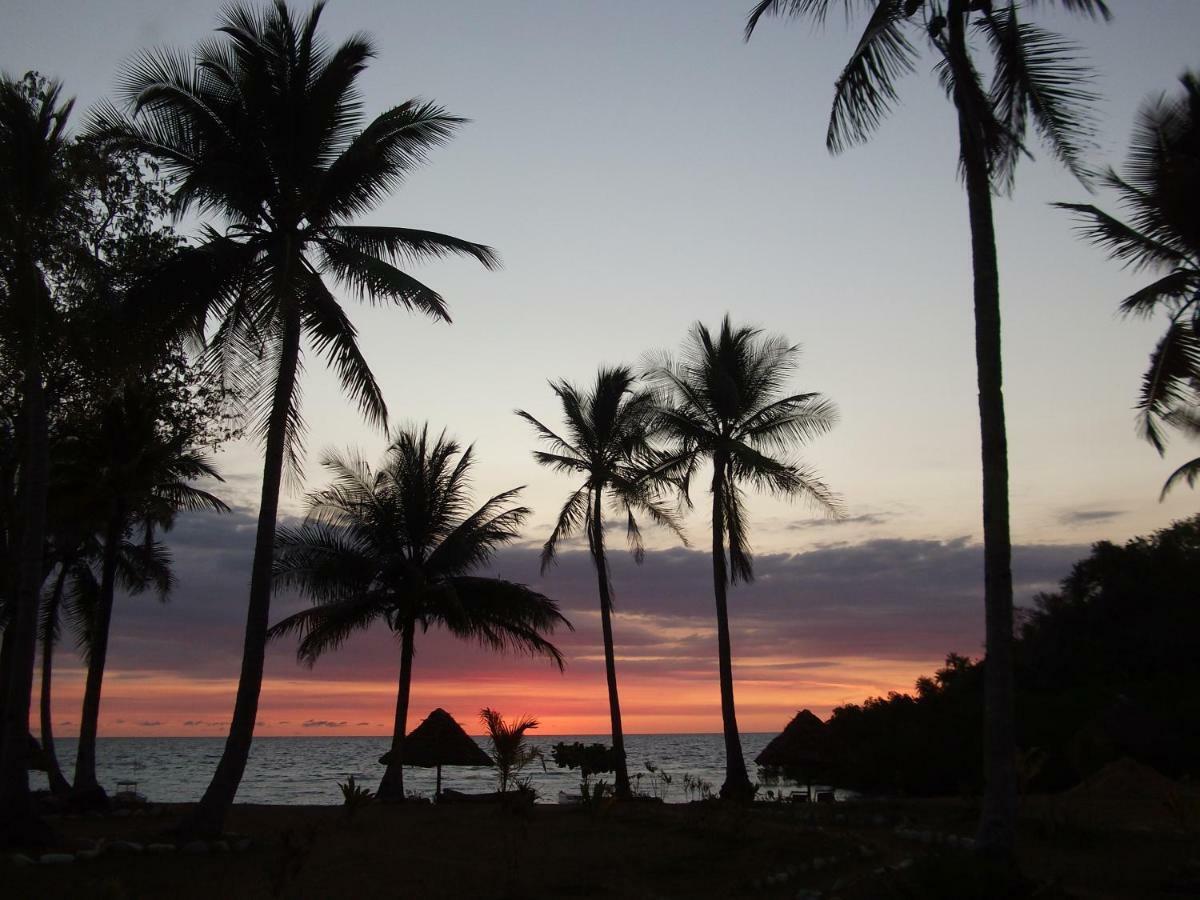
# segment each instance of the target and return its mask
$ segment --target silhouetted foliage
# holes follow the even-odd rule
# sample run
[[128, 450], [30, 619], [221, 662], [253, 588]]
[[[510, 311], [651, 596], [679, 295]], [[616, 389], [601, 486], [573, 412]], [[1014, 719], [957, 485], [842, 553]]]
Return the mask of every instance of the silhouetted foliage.
[[[1121, 301], [1120, 310], [1124, 315], [1148, 318], [1166, 315], [1167, 328], [1151, 355], [1138, 400], [1140, 434], [1162, 454], [1167, 440], [1161, 426], [1167, 425], [1192, 438], [1200, 438], [1200, 203], [1200, 76], [1190, 71], [1181, 78], [1182, 92], [1179, 96], [1151, 98], [1141, 109], [1133, 132], [1125, 175], [1110, 168], [1100, 180], [1114, 191], [1129, 217], [1125, 223], [1089, 204], [1057, 204], [1078, 215], [1082, 237], [1107, 250], [1110, 257], [1135, 271], [1148, 270], [1160, 277]], [[1163, 495], [1182, 480], [1192, 487], [1200, 477], [1199, 456], [1179, 467], [1164, 483]]]
[[[1200, 583], [1200, 519], [1199, 515], [1123, 545], [1098, 542], [1053, 592], [1039, 595], [1024, 616], [1015, 645], [1020, 759], [1029, 763], [1023, 775], [1029, 789], [1062, 789], [1085, 778], [1112, 759], [1127, 756], [1172, 776], [1200, 776], [1200, 696], [1189, 687], [1200, 682], [1200, 656], [1195, 653], [1195, 635], [1200, 627], [1200, 604], [1196, 604], [1196, 585]], [[977, 748], [982, 737], [981, 696], [984, 664], [953, 654], [932, 677], [919, 679], [914, 694], [894, 694], [836, 708], [824, 729], [832, 779], [842, 785], [873, 792], [927, 795], [978, 793], [983, 781]]]
[[426, 427], [398, 429], [381, 465], [376, 470], [355, 454], [327, 453], [323, 463], [333, 476], [332, 485], [308, 496], [308, 515], [302, 525], [278, 529], [275, 568], [277, 583], [298, 588], [314, 604], [272, 626], [270, 636], [299, 635], [298, 658], [312, 665], [323, 653], [336, 649], [355, 632], [382, 620], [400, 637], [401, 658], [391, 754], [378, 792], [381, 799], [403, 799], [403, 753], [416, 632], [436, 627], [495, 651], [513, 651], [547, 657], [562, 670], [562, 656], [545, 635], [568, 623], [554, 601], [522, 584], [470, 574], [491, 560], [496, 551], [516, 539], [529, 510], [513, 504], [521, 489], [506, 490], [473, 509], [469, 482], [474, 461], [473, 452], [442, 434], [433, 439]]
[[645, 556], [637, 515], [641, 514], [683, 536], [675, 514], [661, 496], [682, 457], [673, 459], [656, 451], [651, 444], [655, 415], [654, 397], [647, 390], [637, 389], [635, 375], [627, 366], [600, 369], [593, 389], [584, 391], [565, 381], [550, 382], [562, 408], [566, 437], [561, 437], [527, 412], [519, 409], [516, 413], [532, 425], [541, 441], [550, 449], [534, 451], [535, 460], [554, 471], [585, 478], [582, 484], [569, 495], [542, 550], [542, 573], [554, 562], [559, 541], [582, 531], [587, 537], [588, 547], [597, 576], [615, 769], [615, 793], [620, 797], [631, 796], [619, 702], [612, 625], [613, 593], [604, 540], [604, 507], [606, 499], [613, 512], [625, 519], [627, 537], [637, 563]]
[[803, 497], [828, 515], [840, 513], [840, 501], [811, 469], [789, 458], [797, 447], [830, 429], [837, 419], [835, 404], [816, 393], [785, 394], [799, 357], [799, 346], [751, 327], [734, 327], [727, 315], [715, 334], [701, 323], [694, 324], [677, 359], [667, 356], [648, 373], [661, 392], [658, 410], [659, 427], [670, 443], [669, 455], [682, 461], [678, 476], [682, 496], [687, 499], [691, 479], [703, 463], [711, 464], [712, 560], [718, 639], [718, 661], [726, 766], [721, 796], [749, 800], [755, 791], [747, 774], [736, 721], [727, 597], [728, 586], [754, 578], [744, 489], [749, 486], [787, 500]]
[[490, 708], [483, 708], [480, 713], [480, 718], [487, 731], [487, 736], [492, 746], [491, 756], [497, 771], [498, 787], [502, 794], [511, 788], [524, 789], [519, 777], [521, 771], [536, 760], [544, 762], [540, 749], [529, 744], [525, 732], [539, 727], [538, 719], [523, 715], [507, 722], [500, 713]]
[[765, 16], [806, 17], [822, 25], [832, 8], [840, 8], [848, 19], [861, 14], [867, 19], [862, 35], [837, 80], [825, 144], [834, 154], [868, 139], [899, 101], [898, 81], [915, 70], [924, 49], [934, 61], [934, 72], [956, 112], [960, 173], [967, 193], [973, 278], [974, 345], [977, 375], [983, 492], [984, 595], [987, 654], [992, 661], [985, 683], [986, 732], [982, 744], [988, 778], [978, 834], [979, 847], [999, 858], [1011, 859], [1015, 852], [1018, 776], [1014, 748], [1013, 607], [1007, 437], [1002, 380], [999, 268], [991, 195], [1012, 190], [1018, 161], [1029, 154], [1027, 136], [1032, 129], [1061, 164], [1080, 179], [1086, 178], [1085, 156], [1094, 140], [1092, 74], [1075, 44], [1031, 21], [1043, 7], [1057, 6], [1071, 13], [1108, 20], [1110, 13], [1104, 0], [1045, 0], [1041, 3], [995, 3], [982, 0], [883, 0], [757, 0], [749, 15], [745, 32], [747, 41]]
[[218, 833], [245, 769], [255, 726], [265, 654], [280, 484], [285, 472], [297, 473], [303, 429], [300, 401], [304, 343], [325, 360], [367, 421], [385, 427], [388, 412], [380, 389], [358, 345], [357, 331], [329, 287], [330, 279], [357, 297], [449, 321], [445, 299], [402, 269], [419, 260], [468, 255], [489, 268], [498, 262], [487, 246], [432, 231], [350, 223], [372, 210], [464, 122], [435, 104], [412, 98], [366, 121], [356, 83], [375, 51], [369, 38], [360, 32], [335, 45], [320, 35], [321, 2], [301, 16], [278, 0], [264, 9], [235, 2], [223, 7], [217, 37], [197, 44], [189, 55], [160, 50], [141, 53], [121, 74], [122, 109], [105, 104], [92, 121], [95, 133], [155, 157], [171, 181], [174, 209], [214, 216], [225, 230], [206, 223], [202, 241], [162, 267], [146, 292], [147, 304], [158, 297], [154, 285], [170, 286], [173, 329], [207, 343], [222, 373], [254, 407], [253, 431], [264, 444], [264, 475], [251, 576], [242, 666], [228, 740], [214, 777], [185, 829], [197, 833]]

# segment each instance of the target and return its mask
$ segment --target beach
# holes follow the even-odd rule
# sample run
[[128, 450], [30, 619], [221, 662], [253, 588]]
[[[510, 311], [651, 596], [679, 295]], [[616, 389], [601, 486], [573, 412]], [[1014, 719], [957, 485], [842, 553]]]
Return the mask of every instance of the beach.
[[[848, 900], [896, 896], [973, 897], [964, 879], [975, 858], [962, 844], [974, 829], [978, 808], [965, 800], [842, 803], [810, 807], [788, 803], [603, 804], [589, 807], [428, 804], [372, 805], [350, 817], [339, 807], [235, 805], [229, 818], [227, 847], [148, 849], [152, 844], [168, 845], [170, 829], [186, 806], [155, 806], [136, 815], [56, 818], [52, 822], [73, 844], [134, 842], [141, 852], [111, 850], [94, 859], [60, 865], [3, 866], [4, 896], [15, 898], [304, 898], [356, 897], [481, 898], [603, 897], [618, 898], [837, 897]], [[1119, 827], [1120, 814], [1074, 803], [1066, 797], [1032, 799], [1022, 811], [1021, 850], [1029, 878], [1058, 887], [1038, 896], [1124, 899], [1186, 896], [1164, 890], [1190, 839], [1165, 818], [1136, 830]], [[895, 893], [914, 879], [925, 885], [923, 894]], [[934, 893], [939, 878], [951, 893]]]

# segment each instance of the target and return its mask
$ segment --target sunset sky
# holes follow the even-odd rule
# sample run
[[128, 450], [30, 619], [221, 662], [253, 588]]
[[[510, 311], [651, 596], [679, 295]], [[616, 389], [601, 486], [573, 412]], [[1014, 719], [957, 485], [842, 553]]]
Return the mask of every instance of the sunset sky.
[[[954, 116], [927, 64], [902, 84], [903, 103], [870, 144], [831, 158], [823, 144], [833, 82], [857, 38], [833, 15], [826, 31], [767, 19], [748, 46], [740, 38], [749, 0], [465, 0], [455, 4], [331, 0], [322, 21], [331, 40], [366, 30], [380, 52], [361, 80], [368, 115], [419, 95], [473, 121], [371, 217], [371, 221], [436, 229], [495, 246], [505, 262], [499, 273], [451, 260], [413, 271], [450, 301], [453, 326], [346, 301], [396, 422], [427, 421], [476, 446], [479, 497], [521, 484], [534, 513], [522, 544], [500, 555], [495, 571], [555, 596], [577, 630], [560, 638], [569, 662], [564, 676], [544, 662], [497, 657], [433, 632], [418, 637], [410, 726], [436, 705], [473, 724], [480, 706], [538, 716], [544, 733], [602, 733], [608, 726], [594, 576], [578, 543], [543, 581], [536, 553], [572, 483], [535, 466], [532, 435], [513, 408], [558, 421], [547, 379], [591, 380], [599, 363], [638, 362], [650, 351], [677, 347], [693, 320], [715, 324], [724, 312], [804, 345], [795, 389], [820, 391], [839, 403], [841, 423], [802, 454], [846, 500], [848, 518], [833, 524], [800, 507], [758, 497], [751, 505], [758, 580], [731, 593], [739, 722], [744, 731], [776, 731], [801, 706], [825, 715], [834, 705], [907, 688], [951, 651], [978, 655], [983, 634], [977, 437], [966, 199], [957, 180]], [[1089, 196], [1035, 144], [1036, 161], [1021, 163], [1015, 195], [998, 203], [1017, 602], [1054, 585], [1095, 539], [1125, 540], [1196, 512], [1198, 495], [1183, 488], [1159, 504], [1162, 480], [1197, 448], [1178, 444], [1162, 460], [1134, 435], [1133, 404], [1145, 360], [1162, 325], [1117, 319], [1116, 302], [1148, 279], [1124, 272], [1073, 235], [1070, 219], [1047, 204]], [[185, 517], [170, 536], [180, 587], [165, 607], [148, 597], [120, 598], [114, 617], [101, 734], [223, 735], [236, 686], [260, 471], [259, 447], [247, 441], [219, 454], [232, 515]], [[720, 730], [705, 499], [698, 494], [689, 548], [658, 534], [642, 567], [614, 552], [618, 665], [626, 729], [632, 733]], [[81, 127], [89, 107], [113, 91], [120, 62], [153, 45], [188, 48], [210, 34], [220, 5], [192, 0], [4, 0], [0, 61], [10, 75], [34, 69], [63, 81]], [[1094, 166], [1121, 162], [1138, 103], [1199, 63], [1200, 5], [1191, 0], [1115, 0], [1111, 25], [1039, 11], [1086, 49], [1103, 96]], [[384, 630], [359, 637], [309, 670], [296, 664], [293, 646], [273, 647], [262, 694], [260, 734], [390, 733], [399, 651]], [[387, 437], [368, 428], [311, 356], [304, 381], [308, 488], [324, 484], [317, 459], [323, 447], [355, 445], [375, 459]], [[64, 735], [77, 728], [83, 671], [65, 647], [55, 683], [55, 719]], [[297, 597], [278, 596], [273, 621], [300, 607]], [[302, 491], [284, 500], [289, 517], [302, 511]]]

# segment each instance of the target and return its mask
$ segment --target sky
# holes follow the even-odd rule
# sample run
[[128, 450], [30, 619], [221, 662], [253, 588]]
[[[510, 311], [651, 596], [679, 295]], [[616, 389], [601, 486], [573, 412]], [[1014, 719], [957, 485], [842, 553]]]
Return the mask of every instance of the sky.
[[[533, 513], [522, 542], [496, 561], [501, 575], [533, 584], [559, 601], [577, 630], [560, 638], [569, 663], [563, 675], [541, 661], [497, 657], [432, 632], [418, 639], [412, 722], [437, 705], [471, 724], [482, 706], [540, 717], [545, 733], [601, 733], [608, 727], [594, 577], [578, 544], [543, 581], [536, 552], [573, 483], [533, 463], [534, 438], [514, 408], [557, 422], [549, 378], [587, 383], [598, 367], [677, 347], [693, 321], [752, 323], [804, 346], [794, 388], [829, 396], [840, 408], [839, 425], [800, 453], [845, 500], [848, 517], [833, 524], [803, 506], [757, 497], [750, 504], [758, 579], [731, 594], [739, 721], [745, 731], [776, 731], [802, 706], [826, 715], [833, 706], [908, 687], [952, 651], [978, 656], [982, 638], [978, 439], [965, 195], [957, 179], [953, 112], [924, 61], [901, 85], [902, 103], [870, 143], [831, 157], [823, 145], [833, 83], [857, 36], [834, 15], [821, 32], [802, 22], [765, 21], [749, 45], [740, 36], [749, 0], [372, 2], [331, 0], [322, 21], [330, 39], [368, 31], [379, 51], [361, 80], [366, 109], [373, 114], [418, 95], [472, 121], [365, 221], [430, 228], [493, 245], [505, 263], [498, 273], [455, 259], [413, 270], [449, 300], [453, 325], [346, 301], [395, 422], [429, 422], [476, 446], [479, 497], [522, 484]], [[1198, 495], [1183, 488], [1159, 503], [1162, 480], [1196, 450], [1180, 444], [1162, 458], [1135, 436], [1133, 407], [1142, 369], [1162, 323], [1120, 320], [1116, 303], [1143, 282], [1079, 240], [1053, 201], [1088, 202], [1088, 192], [1034, 145], [1036, 160], [1022, 163], [1013, 197], [997, 199], [1017, 602], [1052, 588], [1095, 539], [1122, 541], [1196, 512]], [[218, 455], [232, 515], [186, 517], [169, 537], [181, 583], [167, 606], [146, 597], [120, 598], [114, 620], [102, 718], [102, 734], [223, 734], [237, 681], [261, 449], [247, 440]], [[688, 521], [691, 548], [658, 533], [641, 568], [615, 552], [616, 636], [626, 730], [636, 733], [720, 729], [706, 518], [702, 501]], [[77, 100], [77, 123], [114, 89], [121, 64], [150, 46], [190, 47], [211, 33], [220, 4], [161, 0], [3, 0], [0, 67], [12, 74], [34, 69], [59, 79]], [[1191, 0], [1115, 0], [1110, 25], [1041, 10], [1042, 21], [1076, 39], [1097, 71], [1098, 133], [1091, 164], [1120, 164], [1138, 104], [1172, 85], [1195, 58], [1200, 6]], [[260, 734], [389, 734], [399, 652], [384, 632], [363, 635], [307, 670], [284, 645], [271, 648], [262, 699]], [[304, 378], [308, 488], [321, 487], [320, 450], [352, 445], [377, 458], [387, 436], [366, 426], [313, 357]], [[54, 715], [63, 734], [77, 729], [82, 673], [69, 651], [58, 662]], [[278, 595], [272, 620], [301, 607], [299, 598]], [[303, 490], [283, 499], [285, 516], [302, 514]]]

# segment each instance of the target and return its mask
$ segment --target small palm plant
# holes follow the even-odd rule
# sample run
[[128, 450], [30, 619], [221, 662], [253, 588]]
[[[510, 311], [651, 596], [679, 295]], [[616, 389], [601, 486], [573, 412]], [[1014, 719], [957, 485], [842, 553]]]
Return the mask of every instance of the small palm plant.
[[[1130, 214], [1126, 223], [1089, 204], [1057, 204], [1079, 216], [1082, 237], [1107, 250], [1111, 258], [1136, 271], [1146, 270], [1159, 274], [1156, 280], [1125, 298], [1119, 306], [1122, 314], [1146, 318], [1165, 314], [1168, 326], [1151, 355], [1138, 401], [1140, 434], [1162, 455], [1167, 442], [1161, 425], [1172, 426], [1189, 437], [1200, 438], [1200, 208], [1195, 201], [1200, 189], [1200, 74], [1190, 72], [1181, 77], [1182, 95], [1156, 98], [1143, 105], [1134, 131], [1125, 175], [1111, 169], [1102, 178]], [[1162, 496], [1181, 481], [1193, 487], [1200, 476], [1200, 456], [1175, 469], [1162, 488]]]
[[648, 374], [662, 388], [661, 427], [676, 443], [671, 453], [688, 460], [681, 479], [685, 498], [691, 476], [704, 460], [712, 465], [712, 559], [716, 606], [720, 692], [726, 755], [726, 776], [721, 796], [749, 800], [755, 791], [747, 773], [735, 715], [731, 640], [727, 604], [727, 586], [753, 578], [744, 484], [790, 499], [803, 496], [827, 513], [838, 514], [841, 502], [811, 470], [778, 455], [790, 453], [794, 447], [829, 430], [836, 421], [836, 406], [816, 393], [784, 395], [785, 384], [795, 367], [799, 349], [777, 336], [765, 336], [756, 328], [734, 327], [727, 316], [716, 335], [701, 323], [694, 325], [679, 359], [666, 358]]
[[339, 782], [338, 786], [343, 797], [345, 811], [348, 818], [353, 818], [356, 813], [371, 802], [374, 798], [374, 794], [366, 787], [357, 783], [355, 778], [352, 774], [345, 783]]
[[474, 454], [443, 434], [433, 439], [425, 427], [399, 429], [378, 470], [356, 456], [328, 453], [323, 462], [334, 477], [332, 485], [309, 496], [307, 520], [299, 526], [279, 529], [275, 567], [277, 584], [298, 588], [314, 605], [282, 620], [270, 630], [271, 637], [299, 634], [298, 658], [311, 666], [325, 652], [338, 648], [351, 634], [383, 619], [400, 639], [400, 669], [392, 745], [378, 797], [389, 800], [404, 800], [403, 755], [416, 633], [436, 626], [495, 651], [512, 650], [547, 658], [562, 671], [563, 657], [545, 635], [570, 624], [559, 612], [556, 602], [522, 584], [469, 574], [487, 563], [498, 549], [516, 539], [529, 509], [511, 505], [521, 488], [501, 492], [473, 510], [468, 484]]
[[521, 716], [507, 723], [496, 710], [486, 707], [480, 711], [480, 718], [485, 727], [492, 746], [491, 756], [497, 771], [499, 789], [501, 793], [508, 791], [509, 787], [518, 785], [517, 778], [522, 770], [536, 760], [544, 762], [542, 750], [527, 743], [526, 732], [540, 727], [538, 720], [527, 716]]

